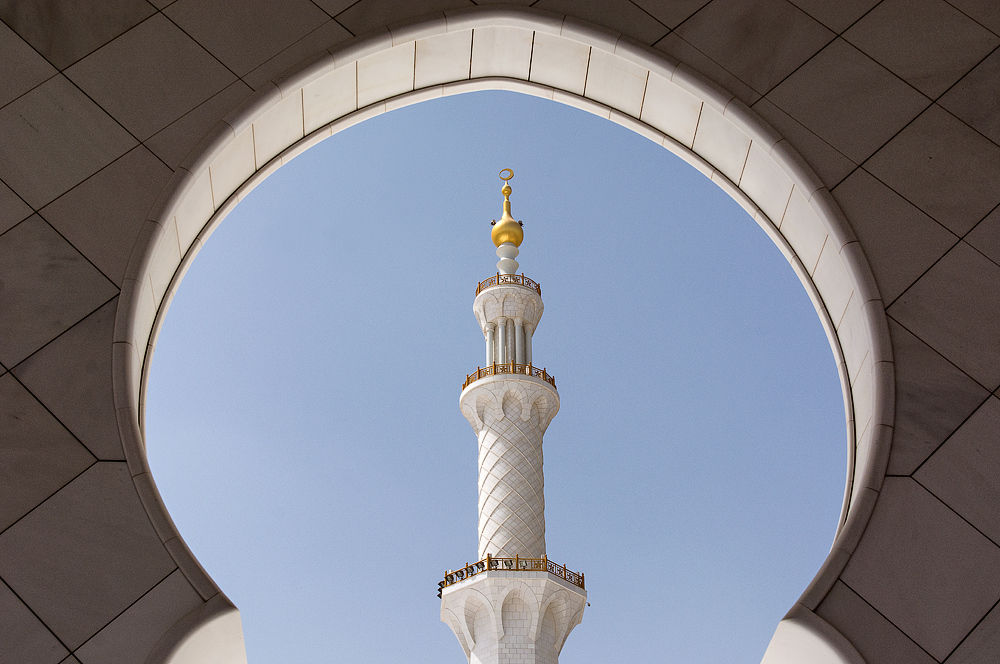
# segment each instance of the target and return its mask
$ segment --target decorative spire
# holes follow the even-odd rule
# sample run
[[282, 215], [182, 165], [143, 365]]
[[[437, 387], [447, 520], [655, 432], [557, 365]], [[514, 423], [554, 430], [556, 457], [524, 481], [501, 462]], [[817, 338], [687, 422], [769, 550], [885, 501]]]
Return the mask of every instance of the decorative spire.
[[515, 259], [519, 253], [518, 248], [522, 242], [524, 234], [520, 223], [511, 216], [511, 206], [509, 196], [512, 191], [508, 181], [513, 178], [514, 173], [511, 169], [506, 168], [500, 171], [499, 177], [506, 182], [500, 191], [504, 196], [503, 212], [500, 222], [494, 221], [491, 238], [497, 249], [497, 256], [502, 259], [497, 263], [497, 270], [503, 274], [515, 274], [519, 266]]

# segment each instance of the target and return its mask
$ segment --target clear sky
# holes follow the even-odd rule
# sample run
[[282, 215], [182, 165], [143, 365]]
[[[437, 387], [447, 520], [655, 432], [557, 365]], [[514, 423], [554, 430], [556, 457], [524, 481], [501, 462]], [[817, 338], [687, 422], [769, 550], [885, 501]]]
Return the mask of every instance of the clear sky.
[[512, 215], [525, 223], [520, 270], [541, 283], [546, 310], [533, 340], [533, 358], [556, 377], [562, 407], [544, 437], [547, 556], [586, 575], [590, 606], [561, 653], [561, 664], [592, 664], [625, 661], [724, 663], [759, 661], [778, 621], [814, 577], [832, 542], [842, 502], [847, 461], [843, 401], [831, 350], [807, 295], [782, 255], [746, 213], [706, 178], [654, 143], [603, 119], [549, 101], [512, 93], [480, 92], [423, 103], [373, 118], [318, 145], [272, 175], [226, 218], [192, 265], [165, 321], [151, 369], [145, 431], [153, 475], [180, 531], [202, 564], [241, 610], [249, 662], [465, 662], [460, 645], [440, 618], [436, 586], [445, 571], [475, 560], [477, 549], [477, 438], [457, 408], [461, 383], [485, 358], [484, 341], [471, 310], [476, 284], [496, 271], [490, 221], [501, 216], [500, 168], [513, 168]]

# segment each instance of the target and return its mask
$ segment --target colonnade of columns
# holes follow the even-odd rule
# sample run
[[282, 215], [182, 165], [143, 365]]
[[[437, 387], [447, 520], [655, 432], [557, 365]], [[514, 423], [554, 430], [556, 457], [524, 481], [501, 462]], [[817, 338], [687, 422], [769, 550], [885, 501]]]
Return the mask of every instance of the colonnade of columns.
[[526, 323], [520, 318], [512, 318], [500, 316], [495, 323], [491, 322], [485, 324], [486, 334], [486, 366], [496, 363], [503, 364], [513, 361], [518, 364], [530, 364], [532, 360], [531, 342], [532, 336], [532, 327], [530, 323]]

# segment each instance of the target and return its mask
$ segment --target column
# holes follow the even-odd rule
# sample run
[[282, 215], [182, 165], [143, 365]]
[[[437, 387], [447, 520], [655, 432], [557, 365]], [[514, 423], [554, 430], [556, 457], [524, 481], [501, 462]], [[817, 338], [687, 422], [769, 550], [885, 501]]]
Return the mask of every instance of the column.
[[497, 363], [503, 364], [508, 362], [507, 345], [507, 326], [506, 328], [507, 319], [503, 317], [498, 317], [497, 322], [498, 341], [497, 346], [499, 357], [496, 359]]
[[515, 350], [514, 346], [515, 344], [514, 321], [510, 318], [506, 318], [506, 357], [505, 362], [511, 362], [515, 360]]
[[532, 364], [532, 348], [531, 343], [533, 330], [530, 324], [526, 324], [524, 327], [524, 335], [525, 357], [525, 364]]
[[489, 366], [493, 364], [495, 360], [494, 348], [495, 340], [495, 331], [496, 325], [493, 323], [486, 323], [486, 366]]
[[526, 364], [525, 355], [525, 339], [523, 321], [521, 318], [515, 318], [515, 362], [518, 364]]

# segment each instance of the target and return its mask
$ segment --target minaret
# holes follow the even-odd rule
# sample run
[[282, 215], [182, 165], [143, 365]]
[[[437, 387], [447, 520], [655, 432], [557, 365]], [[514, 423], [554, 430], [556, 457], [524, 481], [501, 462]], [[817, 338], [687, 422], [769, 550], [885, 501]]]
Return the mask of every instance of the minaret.
[[460, 398], [460, 409], [478, 436], [479, 460], [479, 532], [478, 561], [446, 574], [440, 585], [441, 618], [456, 635], [471, 664], [556, 663], [566, 638], [582, 618], [586, 600], [583, 577], [546, 558], [542, 437], [560, 405], [554, 377], [533, 364], [531, 340], [543, 311], [540, 284], [517, 272], [519, 247], [524, 237], [521, 223], [512, 219], [510, 202], [512, 170], [504, 169], [499, 175], [505, 182], [502, 218], [495, 222], [491, 235], [498, 256], [497, 273], [478, 284], [473, 308], [486, 342], [486, 366], [467, 376]]

